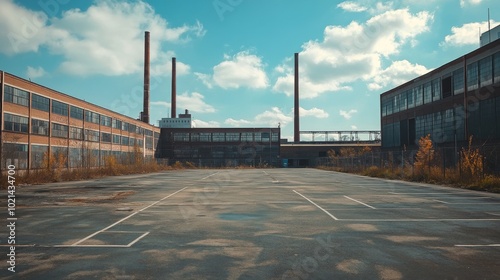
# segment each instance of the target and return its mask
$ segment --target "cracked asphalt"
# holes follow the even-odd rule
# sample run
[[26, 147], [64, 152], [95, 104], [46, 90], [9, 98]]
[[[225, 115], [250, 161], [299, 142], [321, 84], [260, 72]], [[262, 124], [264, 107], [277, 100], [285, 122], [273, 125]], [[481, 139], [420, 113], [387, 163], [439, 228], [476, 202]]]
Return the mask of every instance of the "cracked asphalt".
[[0, 227], [0, 279], [500, 279], [500, 195], [424, 184], [384, 180], [313, 169], [242, 169], [218, 170], [202, 169], [103, 178], [96, 180], [16, 187], [15, 273], [8, 270], [9, 236], [7, 209], [7, 189], [0, 196], [0, 219], [5, 225]]

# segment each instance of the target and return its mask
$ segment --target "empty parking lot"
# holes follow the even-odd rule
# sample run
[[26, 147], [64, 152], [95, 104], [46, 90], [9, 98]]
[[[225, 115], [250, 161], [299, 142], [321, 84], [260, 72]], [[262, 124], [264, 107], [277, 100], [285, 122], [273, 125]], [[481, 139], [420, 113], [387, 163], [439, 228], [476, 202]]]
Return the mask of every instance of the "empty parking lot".
[[[1, 232], [2, 278], [47, 279], [348, 279], [499, 279], [500, 273], [500, 195], [436, 186], [383, 180], [312, 169], [243, 169], [239, 170], [191, 170], [107, 178], [98, 180], [19, 187], [16, 193], [16, 273], [8, 271], [7, 255], [11, 246], [7, 244], [8, 229], [4, 226]], [[1, 218], [7, 226], [7, 189], [0, 199], [3, 209]]]

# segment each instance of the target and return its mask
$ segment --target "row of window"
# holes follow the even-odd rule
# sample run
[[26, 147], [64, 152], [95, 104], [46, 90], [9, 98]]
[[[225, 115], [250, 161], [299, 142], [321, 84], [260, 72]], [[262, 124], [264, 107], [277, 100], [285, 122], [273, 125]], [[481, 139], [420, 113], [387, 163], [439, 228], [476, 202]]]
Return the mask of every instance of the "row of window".
[[[462, 68], [438, 78], [402, 92], [392, 94], [382, 97], [381, 104], [381, 113], [383, 117], [425, 104], [455, 95], [460, 94], [464, 92], [464, 69]], [[498, 53], [468, 65], [466, 69], [467, 75], [467, 90], [471, 91], [486, 86], [500, 82], [500, 51]]]
[[473, 135], [475, 140], [486, 141], [492, 141], [500, 138], [500, 97], [480, 101], [471, 109], [466, 112], [463, 106], [459, 106], [441, 111], [424, 115], [418, 116], [413, 119], [406, 120], [384, 125], [382, 128], [383, 137], [382, 138], [382, 147], [397, 147], [405, 145], [413, 145], [422, 137], [430, 134], [434, 142], [438, 144], [456, 141], [465, 141], [465, 123], [467, 121], [468, 135]]
[[[52, 131], [52, 137], [67, 138], [78, 140], [84, 140], [94, 142], [99, 142], [119, 144], [131, 146], [137, 145], [141, 146], [144, 144], [142, 139], [137, 139], [130, 137], [122, 136], [109, 133], [80, 128], [70, 126], [56, 123], [52, 123], [51, 128], [48, 121], [35, 119], [31, 119], [31, 134], [49, 136], [49, 127]], [[4, 130], [8, 131], [29, 133], [29, 119], [25, 117], [13, 115], [8, 113], [4, 113]], [[152, 141], [153, 137], [149, 136], [145, 136], [149, 141], [146, 142], [151, 144], [146, 146], [149, 148], [153, 148]]]
[[173, 140], [177, 142], [271, 142], [279, 142], [279, 133], [262, 132], [252, 133], [254, 132], [234, 133], [226, 132], [228, 133], [174, 133]]
[[[76, 168], [83, 167], [93, 167], [106, 166], [108, 157], [114, 157], [116, 161], [122, 164], [133, 164], [136, 160], [135, 154], [132, 152], [115, 151], [67, 147], [51, 147], [51, 154], [58, 157], [59, 154], [68, 159], [64, 162], [64, 167]], [[41, 168], [45, 168], [47, 163], [47, 155], [49, 150], [48, 146], [37, 145], [33, 145], [29, 148], [27, 144], [4, 143], [4, 150], [7, 151], [2, 157], [2, 169], [5, 169], [7, 166], [12, 164], [16, 166], [16, 169], [28, 169], [28, 155], [31, 154], [31, 168], [36, 169]], [[152, 156], [148, 156], [145, 160], [152, 160]]]
[[[33, 93], [32, 92], [31, 99], [32, 97], [31, 107], [35, 109], [47, 112], [51, 111], [52, 113], [64, 116], [69, 116], [75, 119], [82, 120], [93, 123], [138, 134], [145, 134], [152, 137], [153, 131], [131, 124], [103, 115], [64, 103], [56, 100], [52, 100], [52, 108], [50, 108], [50, 99], [46, 97]], [[4, 101], [28, 107], [30, 102], [30, 93], [26, 91], [5, 85]]]

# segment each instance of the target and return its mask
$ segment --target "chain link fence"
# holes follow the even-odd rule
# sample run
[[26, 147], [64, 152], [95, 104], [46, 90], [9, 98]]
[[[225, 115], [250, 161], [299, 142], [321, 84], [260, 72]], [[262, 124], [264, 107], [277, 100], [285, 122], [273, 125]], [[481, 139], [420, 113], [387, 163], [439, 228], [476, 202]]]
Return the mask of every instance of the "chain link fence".
[[[407, 176], [412, 176], [416, 175], [415, 165], [418, 149], [407, 150], [378, 151], [371, 151], [360, 154], [330, 156], [330, 157], [318, 159], [317, 165], [349, 172], [361, 173], [371, 167], [375, 167], [395, 172], [405, 172]], [[452, 172], [461, 176], [469, 172], [471, 164], [462, 152], [469, 149], [460, 149], [453, 147], [435, 147], [431, 151], [429, 160], [425, 160], [425, 166], [421, 167], [424, 172], [445, 178]], [[480, 178], [489, 175], [500, 176], [500, 145], [491, 145], [487, 146], [472, 146], [470, 150], [478, 150], [481, 157], [481, 163], [476, 165], [480, 165]]]

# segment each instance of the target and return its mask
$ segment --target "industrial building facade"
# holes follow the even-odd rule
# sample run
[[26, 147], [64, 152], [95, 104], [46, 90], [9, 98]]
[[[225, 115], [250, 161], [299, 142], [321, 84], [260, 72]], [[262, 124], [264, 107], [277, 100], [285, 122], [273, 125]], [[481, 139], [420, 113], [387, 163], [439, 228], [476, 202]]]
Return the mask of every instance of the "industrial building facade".
[[4, 72], [0, 70], [1, 110], [1, 165], [2, 169], [11, 164], [15, 165], [17, 169], [34, 169], [46, 167], [50, 156], [61, 157], [65, 159], [65, 167], [70, 168], [104, 166], [106, 157], [112, 156], [120, 162], [125, 163], [138, 154], [146, 159], [153, 159], [160, 134], [159, 128], [45, 87]]
[[157, 152], [157, 157], [162, 158], [168, 158], [176, 161], [185, 162], [190, 162], [195, 165], [201, 167], [221, 167], [245, 165], [250, 166], [280, 166], [280, 128], [161, 128], [161, 135]]
[[415, 148], [420, 138], [429, 134], [436, 145], [443, 147], [459, 147], [466, 146], [468, 140], [471, 135], [475, 143], [484, 146], [500, 144], [500, 40], [496, 40], [480, 48], [415, 79], [382, 94], [380, 100], [381, 110], [382, 148], [386, 150], [398, 150]]

